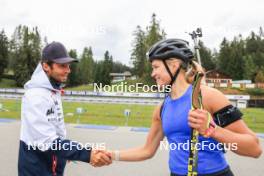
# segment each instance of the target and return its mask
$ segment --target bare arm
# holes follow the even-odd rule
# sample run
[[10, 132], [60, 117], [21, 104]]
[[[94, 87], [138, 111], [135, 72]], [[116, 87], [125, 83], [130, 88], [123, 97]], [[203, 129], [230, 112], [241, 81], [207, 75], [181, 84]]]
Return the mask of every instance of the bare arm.
[[[160, 108], [161, 106], [160, 105], [156, 107], [153, 114], [151, 127], [147, 137], [146, 143], [143, 146], [130, 149], [123, 150], [119, 151], [119, 160], [122, 161], [140, 161], [148, 159], [154, 156], [160, 144], [160, 141], [163, 140], [164, 136], [163, 134], [160, 116]], [[114, 155], [112, 151], [112, 158], [114, 158]]]
[[232, 151], [240, 155], [241, 155], [258, 158], [261, 154], [262, 152], [261, 147], [259, 143], [259, 139], [257, 137], [246, 125], [243, 120], [239, 120], [229, 125], [225, 128], [218, 127], [212, 137], [216, 139], [217, 141], [228, 144], [235, 143], [237, 144], [237, 149]]
[[[261, 147], [259, 143], [259, 140], [254, 132], [250, 129], [247, 126], [242, 119], [238, 120], [224, 128], [220, 127], [217, 127], [214, 133], [213, 133], [211, 137], [222, 143], [229, 144], [234, 144], [237, 146], [236, 150], [231, 150], [234, 152], [240, 155], [248, 156], [256, 158], [260, 156], [262, 152]], [[202, 87], [203, 100], [204, 108], [209, 112], [212, 114], [216, 112], [226, 106], [231, 104], [225, 96], [219, 91], [218, 90], [207, 87]], [[202, 120], [203, 118], [206, 122], [207, 120], [206, 113], [203, 117], [201, 117], [201, 121], [204, 121]], [[200, 116], [203, 116], [201, 114], [200, 112]]]

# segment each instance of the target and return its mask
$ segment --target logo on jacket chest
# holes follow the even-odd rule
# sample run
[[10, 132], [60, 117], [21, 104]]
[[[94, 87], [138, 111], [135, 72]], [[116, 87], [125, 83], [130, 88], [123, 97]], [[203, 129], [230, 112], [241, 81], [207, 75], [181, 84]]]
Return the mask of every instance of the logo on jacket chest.
[[63, 120], [63, 115], [62, 110], [59, 103], [57, 102], [59, 101], [54, 101], [54, 103], [52, 107], [48, 109], [47, 108], [46, 115], [49, 122], [59, 122]]
[[51, 108], [47, 110], [46, 115], [47, 116], [48, 116], [55, 113], [53, 108]]

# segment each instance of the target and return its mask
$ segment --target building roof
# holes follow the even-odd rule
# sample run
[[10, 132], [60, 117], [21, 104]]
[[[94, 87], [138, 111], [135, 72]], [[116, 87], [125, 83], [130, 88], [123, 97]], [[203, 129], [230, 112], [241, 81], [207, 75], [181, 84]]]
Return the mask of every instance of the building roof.
[[207, 72], [206, 73], [206, 78], [209, 79], [232, 79], [232, 78], [224, 73], [221, 72], [216, 70], [211, 70]]
[[128, 71], [127, 71], [123, 73], [110, 73], [110, 76], [114, 76], [112, 77], [117, 76], [132, 76], [132, 74]]

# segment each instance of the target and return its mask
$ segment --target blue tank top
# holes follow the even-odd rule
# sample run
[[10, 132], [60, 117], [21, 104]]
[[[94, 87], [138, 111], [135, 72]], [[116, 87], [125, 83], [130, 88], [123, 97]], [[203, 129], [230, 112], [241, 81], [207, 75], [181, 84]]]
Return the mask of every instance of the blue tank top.
[[[171, 97], [167, 96], [164, 103], [161, 116], [162, 118], [162, 123], [163, 131], [168, 141], [168, 148], [170, 149], [169, 156], [169, 162], [170, 172], [181, 175], [187, 175], [188, 159], [189, 158], [190, 134], [191, 130], [188, 124], [188, 113], [191, 108], [191, 104], [192, 86], [190, 85], [186, 92], [180, 97], [176, 99], [171, 99]], [[212, 138], [206, 138], [199, 136], [198, 164], [198, 174], [207, 174], [216, 172], [225, 169], [228, 165], [225, 159], [224, 154], [218, 142]]]

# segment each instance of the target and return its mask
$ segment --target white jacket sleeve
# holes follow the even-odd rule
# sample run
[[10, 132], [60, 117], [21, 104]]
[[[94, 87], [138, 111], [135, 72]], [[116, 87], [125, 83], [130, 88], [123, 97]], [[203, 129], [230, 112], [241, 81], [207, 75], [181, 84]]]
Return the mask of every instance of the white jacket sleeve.
[[51, 145], [53, 141], [59, 137], [56, 133], [56, 129], [53, 121], [57, 120], [54, 111], [53, 102], [44, 96], [30, 95], [25, 94], [25, 95], [22, 100], [21, 119], [22, 123], [21, 132], [21, 140], [25, 142], [28, 145], [32, 146], [36, 146], [41, 150], [47, 150]]
[[[47, 150], [52, 152], [59, 157], [68, 160], [73, 160], [86, 162], [90, 162], [90, 157], [92, 148], [88, 147], [82, 148], [78, 142], [71, 141], [66, 139], [62, 139], [60, 135], [59, 136], [57, 132], [58, 124], [62, 126], [62, 124], [58, 116], [56, 116], [56, 107], [53, 101], [44, 96], [28, 96], [26, 93], [22, 100], [23, 101], [22, 106], [22, 117], [21, 140], [23, 141], [28, 145], [36, 148], [42, 151], [47, 151]], [[64, 149], [63, 146], [71, 147]]]

